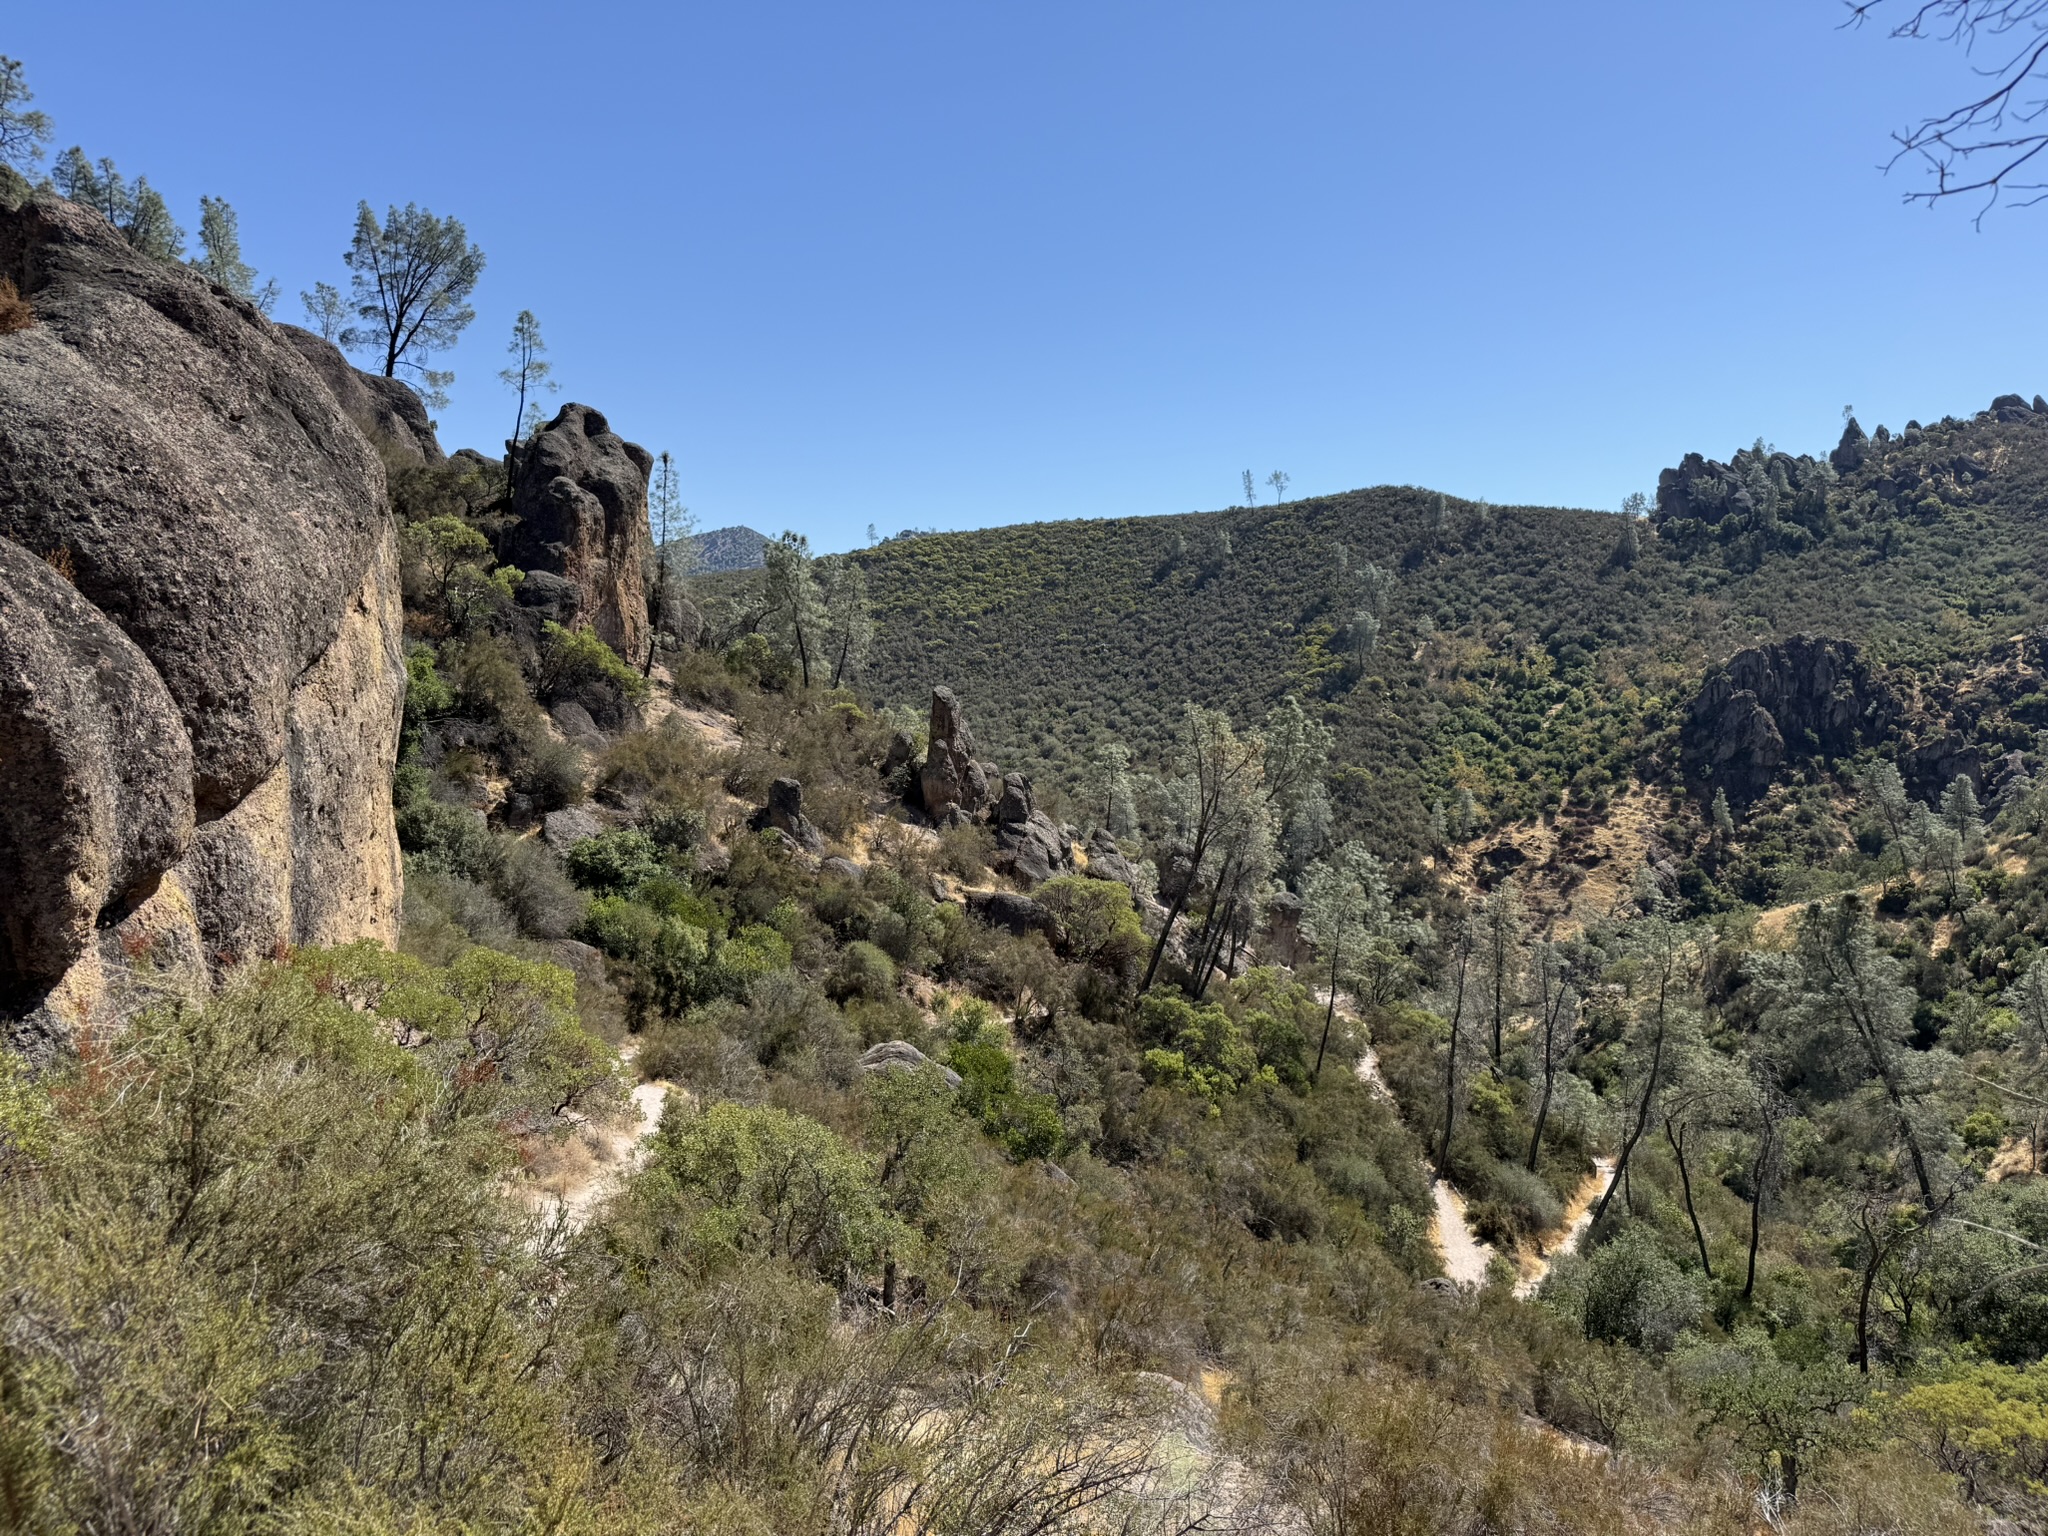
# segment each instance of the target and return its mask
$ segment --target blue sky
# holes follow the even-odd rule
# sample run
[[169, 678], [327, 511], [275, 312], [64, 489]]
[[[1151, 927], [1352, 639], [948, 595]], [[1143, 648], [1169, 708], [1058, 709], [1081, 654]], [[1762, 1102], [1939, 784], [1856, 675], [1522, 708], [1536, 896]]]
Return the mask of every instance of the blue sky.
[[1846, 402], [1870, 425], [1975, 410], [2003, 391], [2048, 392], [2041, 309], [2017, 302], [2048, 234], [2048, 209], [1997, 214], [1975, 231], [1967, 210], [1902, 207], [1910, 176], [1878, 174], [1890, 132], [1969, 84], [1954, 51], [1839, 30], [1839, 0], [1586, 0], [1578, 5], [1349, 3], [672, 4], [320, 6], [72, 3], [15, 9], [0, 30], [67, 144], [150, 176], [193, 230], [200, 193], [227, 196], [241, 212], [246, 257], [285, 285], [284, 319], [316, 278], [337, 281], [356, 201], [417, 202], [463, 219], [490, 257], [441, 432], [446, 446], [499, 444], [513, 407], [494, 375], [516, 310], [539, 314], [565, 394], [604, 409], [624, 434], [674, 454], [700, 524], [803, 530], [825, 549], [865, 543], [866, 531], [1214, 508], [1236, 499], [1241, 469], [1288, 471], [1294, 496], [1395, 481], [1496, 500], [1612, 507], [1692, 448], [1721, 457], [1760, 435], [1795, 451], [1831, 446]]

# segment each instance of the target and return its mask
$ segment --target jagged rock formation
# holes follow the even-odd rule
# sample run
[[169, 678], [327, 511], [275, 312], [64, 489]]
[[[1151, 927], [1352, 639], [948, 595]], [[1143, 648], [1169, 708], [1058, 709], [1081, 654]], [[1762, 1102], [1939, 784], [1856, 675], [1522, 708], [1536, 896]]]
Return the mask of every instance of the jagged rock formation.
[[1073, 872], [1074, 861], [1070, 842], [1058, 826], [1036, 808], [1028, 776], [1015, 772], [1001, 776], [1002, 794], [990, 813], [998, 851], [998, 867], [1035, 885], [1060, 874]]
[[958, 700], [950, 688], [937, 687], [932, 695], [927, 757], [918, 779], [923, 807], [934, 823], [943, 826], [974, 818], [989, 805], [989, 776], [975, 756], [975, 743]]
[[[644, 575], [654, 556], [647, 518], [647, 487], [653, 459], [646, 449], [618, 438], [600, 412], [572, 402], [517, 452], [511, 475], [511, 519], [500, 539], [498, 559], [529, 573], [547, 573], [564, 579], [575, 592], [575, 615], [624, 658], [637, 662], [645, 655], [650, 628]], [[560, 589], [548, 588], [560, 607]]]
[[404, 681], [395, 543], [378, 456], [301, 353], [254, 309], [186, 271], [141, 259], [97, 213], [41, 194], [0, 208], [0, 270], [33, 306], [36, 324], [0, 337], [0, 783], [0, 999], [10, 1037], [33, 1049], [52, 1049], [79, 1026], [122, 1013], [141, 991], [201, 989], [224, 964], [295, 944], [396, 937], [401, 867], [389, 796]]
[[1059, 934], [1059, 925], [1052, 912], [1041, 903], [1028, 896], [1006, 891], [971, 891], [966, 898], [968, 910], [989, 926], [1001, 928], [1020, 937], [1035, 931], [1055, 940]]
[[1091, 835], [1086, 846], [1086, 874], [1092, 878], [1121, 883], [1136, 889], [1139, 883], [1139, 875], [1107, 828], [1098, 827]]
[[310, 332], [287, 324], [279, 324], [276, 331], [307, 361], [349, 417], [380, 452], [392, 463], [434, 465], [446, 459], [423, 401], [405, 382], [357, 370], [335, 345]]
[[778, 778], [771, 783], [767, 804], [750, 817], [749, 826], [754, 831], [773, 829], [782, 832], [801, 850], [815, 856], [823, 853], [824, 836], [802, 811], [802, 786], [796, 779]]
[[1721, 670], [1710, 675], [1690, 707], [1681, 731], [1681, 751], [1688, 780], [1708, 793], [1722, 788], [1734, 804], [1748, 804], [1765, 794], [1777, 770], [1787, 762], [1852, 754], [1863, 742], [1882, 740], [1897, 724], [1901, 706], [1889, 687], [1862, 660], [1857, 645], [1846, 641], [1800, 636], [1736, 653]]

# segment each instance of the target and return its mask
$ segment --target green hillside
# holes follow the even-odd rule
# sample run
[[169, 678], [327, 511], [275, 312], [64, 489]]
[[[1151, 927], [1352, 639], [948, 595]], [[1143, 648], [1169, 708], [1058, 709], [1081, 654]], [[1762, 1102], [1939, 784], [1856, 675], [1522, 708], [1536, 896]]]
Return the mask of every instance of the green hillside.
[[[1706, 665], [1753, 641], [1804, 631], [1857, 640], [1878, 660], [1919, 667], [1973, 655], [2043, 617], [2048, 420], [2000, 421], [1989, 413], [1872, 444], [1867, 462], [1804, 498], [1790, 483], [1781, 506], [1705, 522], [1658, 513], [1638, 524], [1640, 553], [1625, 560], [1621, 515], [1558, 508], [1490, 507], [1390, 486], [1264, 508], [926, 535], [864, 552], [878, 629], [867, 685], [889, 702], [914, 706], [939, 682], [962, 694], [989, 755], [1059, 783], [1098, 741], [1126, 740], [1143, 756], [1157, 751], [1184, 698], [1254, 719], [1287, 691], [1319, 700], [1338, 733], [1339, 814], [1390, 843], [1414, 843], [1430, 798], [1462, 783], [1500, 820], [1529, 814], [1570, 793], [1590, 799], [1666, 749], [1673, 707], [1689, 700]], [[1396, 573], [1380, 643], [1361, 660], [1346, 643], [1366, 561]], [[1826, 478], [1814, 461], [1742, 454], [1752, 475]], [[1949, 470], [1958, 458], [1983, 465], [1982, 477]]]

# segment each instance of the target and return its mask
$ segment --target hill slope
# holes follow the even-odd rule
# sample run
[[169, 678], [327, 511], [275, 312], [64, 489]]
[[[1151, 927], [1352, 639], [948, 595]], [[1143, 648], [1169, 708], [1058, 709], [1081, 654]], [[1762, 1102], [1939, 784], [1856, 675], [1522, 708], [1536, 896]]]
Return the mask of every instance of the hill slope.
[[694, 546], [697, 554], [697, 570], [712, 573], [759, 569], [764, 563], [763, 548], [768, 541], [767, 537], [746, 526], [736, 525], [696, 534], [688, 542]]
[[[1463, 503], [1415, 488], [1378, 488], [1266, 508], [928, 535], [862, 553], [876, 605], [877, 637], [868, 683], [886, 700], [915, 706], [940, 681], [966, 697], [991, 755], [1057, 781], [1069, 778], [1097, 742], [1125, 740], [1143, 756], [1160, 752], [1185, 698], [1254, 720], [1287, 691], [1320, 701], [1337, 734], [1339, 816], [1394, 846], [1416, 844], [1429, 800], [1462, 784], [1499, 820], [1528, 815], [1565, 797], [1598, 799], [1637, 768], [1667, 767], [1676, 710], [1691, 698], [1707, 666], [1754, 642], [1801, 631], [1854, 639], [1880, 661], [1921, 668], [1974, 655], [2048, 615], [2048, 541], [2038, 511], [2048, 490], [2048, 417], [1989, 412], [1891, 438], [1882, 432], [1841, 475], [1813, 461], [1745, 452], [1733, 468], [1692, 460], [1666, 477], [1678, 492], [1713, 472], [1785, 482], [1781, 506], [1767, 492], [1704, 509], [1673, 493], [1635, 530], [1639, 552], [1629, 561], [1619, 514]], [[1378, 646], [1361, 659], [1351, 642], [1364, 562], [1397, 573]]]

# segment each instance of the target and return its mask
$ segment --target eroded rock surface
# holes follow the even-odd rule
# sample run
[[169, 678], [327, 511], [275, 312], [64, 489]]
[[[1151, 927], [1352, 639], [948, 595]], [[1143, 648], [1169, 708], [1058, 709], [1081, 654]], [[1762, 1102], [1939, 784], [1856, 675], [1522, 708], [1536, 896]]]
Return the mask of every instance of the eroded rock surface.
[[155, 990], [203, 987], [222, 966], [296, 944], [396, 937], [401, 865], [389, 799], [404, 679], [395, 545], [380, 459], [331, 390], [276, 325], [186, 270], [146, 260], [95, 212], [42, 194], [0, 211], [0, 268], [34, 308], [36, 324], [0, 337], [0, 784], [0, 1003], [16, 1041], [47, 1045]]
[[1724, 789], [1732, 803], [1749, 803], [1765, 793], [1778, 769], [1787, 762], [1848, 755], [1866, 741], [1882, 740], [1897, 722], [1901, 706], [1889, 687], [1870, 669], [1853, 642], [1798, 636], [1736, 653], [1721, 671], [1709, 677], [1687, 712], [1681, 743], [1688, 778], [1708, 791]]
[[975, 755], [975, 744], [958, 699], [948, 687], [933, 689], [927, 756], [918, 780], [924, 808], [933, 821], [945, 825], [951, 820], [972, 819], [988, 805], [990, 797], [989, 777]]
[[394, 462], [430, 465], [442, 463], [445, 457], [423, 401], [405, 382], [355, 369], [338, 347], [311, 332], [282, 323], [275, 329], [311, 366], [351, 420], [376, 447]]
[[645, 655], [649, 626], [644, 574], [654, 555], [647, 517], [647, 487], [653, 459], [645, 449], [617, 437], [600, 411], [569, 403], [518, 453], [511, 480], [512, 518], [498, 553], [503, 561], [527, 572], [546, 572], [563, 579], [574, 589], [577, 618], [622, 656], [637, 662]]

